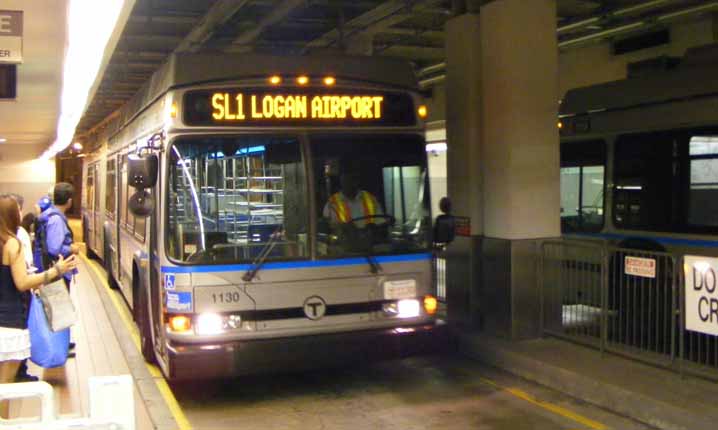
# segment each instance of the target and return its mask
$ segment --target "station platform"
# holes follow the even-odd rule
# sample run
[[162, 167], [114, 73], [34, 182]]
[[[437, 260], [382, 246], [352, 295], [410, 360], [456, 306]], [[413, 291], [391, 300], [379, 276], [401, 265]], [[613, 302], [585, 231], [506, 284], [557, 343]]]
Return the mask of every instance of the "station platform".
[[[51, 369], [43, 369], [28, 361], [28, 373], [52, 385], [54, 389], [58, 416], [67, 418], [85, 416], [89, 415], [88, 378], [94, 376], [109, 376], [131, 374], [130, 367], [113, 328], [97, 287], [90, 274], [92, 262], [82, 257], [79, 267], [79, 271], [71, 288], [71, 295], [79, 320], [71, 330], [72, 338], [76, 345], [74, 358], [69, 358], [63, 367]], [[39, 416], [40, 403], [33, 399], [10, 401], [10, 418], [27, 418]], [[135, 405], [136, 429], [150, 429], [154, 428], [147, 406], [135, 385]]]
[[671, 430], [704, 430], [715, 429], [718, 421], [718, 411], [715, 406], [715, 400], [718, 396], [718, 385], [707, 380], [686, 376], [664, 369], [634, 361], [609, 353], [602, 354], [597, 350], [554, 338], [548, 338], [520, 341], [511, 341], [490, 336], [483, 333], [457, 333], [459, 348], [462, 353], [483, 363], [500, 369], [618, 414], [660, 429]]
[[[138, 336], [127, 305], [118, 292], [110, 289], [98, 262], [88, 259], [83, 251], [81, 256], [77, 274], [71, 288], [71, 295], [79, 320], [71, 329], [72, 340], [76, 345], [74, 358], [69, 358], [63, 368], [43, 369], [28, 361], [28, 373], [53, 386], [56, 406], [56, 415], [60, 418], [70, 418], [85, 417], [89, 415], [89, 395], [88, 378], [95, 376], [129, 375], [133, 376], [136, 430], [189, 428], [186, 423], [178, 413], [174, 398], [157, 368], [146, 364], [139, 353], [137, 342]], [[10, 419], [39, 417], [40, 413], [40, 402], [34, 398], [10, 401]], [[81, 239], [81, 225], [78, 219], [70, 219], [69, 224], [76, 239]], [[85, 245], [76, 240], [83, 250]]]

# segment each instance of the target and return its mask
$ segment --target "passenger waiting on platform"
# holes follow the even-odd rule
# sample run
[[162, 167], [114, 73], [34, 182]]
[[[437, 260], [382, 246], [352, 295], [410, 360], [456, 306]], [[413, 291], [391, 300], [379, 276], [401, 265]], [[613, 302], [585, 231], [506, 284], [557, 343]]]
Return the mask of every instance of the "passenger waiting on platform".
[[[2, 257], [0, 264], [0, 383], [9, 383], [14, 381], [21, 360], [27, 359], [30, 354], [30, 339], [27, 327], [27, 310], [22, 299], [22, 293], [39, 287], [75, 269], [77, 264], [75, 255], [65, 259], [61, 257], [50, 269], [38, 274], [28, 274], [21, 243], [17, 238], [15, 233], [20, 225], [20, 211], [16, 200], [8, 196], [2, 196], [0, 200], [0, 249]], [[7, 418], [7, 405], [3, 404], [0, 408], [0, 415]]]
[[[61, 182], [55, 185], [53, 193], [53, 204], [40, 215], [37, 225], [35, 246], [41, 250], [42, 268], [47, 269], [61, 256], [66, 258], [79, 252], [79, 247], [74, 242], [73, 235], [65, 214], [72, 207], [73, 201], [74, 188], [70, 183]], [[73, 273], [67, 273], [64, 277], [66, 285], [70, 288]]]
[[[23, 211], [24, 199], [21, 195], [15, 194], [10, 194], [16, 201], [20, 210], [20, 215], [23, 220], [17, 231], [17, 238], [21, 243], [28, 273], [33, 273], [38, 270], [33, 264], [33, 258], [31, 237], [29, 233], [32, 230], [31, 225], [35, 217], [33, 213], [29, 213], [23, 217]], [[15, 382], [27, 382], [38, 381], [37, 377], [28, 374], [27, 359], [21, 361], [15, 380]], [[23, 298], [24, 305], [29, 308], [29, 293], [24, 293]], [[26, 221], [29, 215], [30, 220]]]
[[[21, 223], [18, 229], [17, 233], [17, 237], [21, 242], [23, 246], [23, 252], [28, 269], [33, 268], [33, 260], [31, 238], [29, 233], [29, 229], [25, 227], [24, 223]], [[21, 195], [15, 194], [9, 195], [15, 199], [20, 209], [20, 214], [22, 220], [23, 214], [24, 199]]]
[[[46, 270], [62, 257], [66, 258], [79, 253], [79, 247], [74, 242], [73, 234], [67, 221], [66, 212], [72, 207], [73, 201], [74, 188], [70, 183], [62, 182], [56, 184], [53, 190], [53, 204], [42, 213], [38, 220], [36, 232], [35, 247], [40, 249], [42, 267]], [[63, 279], [69, 292], [73, 276], [77, 273], [76, 269], [63, 275]], [[70, 357], [74, 357], [74, 351], [75, 343], [71, 341], [69, 346], [70, 350]]]

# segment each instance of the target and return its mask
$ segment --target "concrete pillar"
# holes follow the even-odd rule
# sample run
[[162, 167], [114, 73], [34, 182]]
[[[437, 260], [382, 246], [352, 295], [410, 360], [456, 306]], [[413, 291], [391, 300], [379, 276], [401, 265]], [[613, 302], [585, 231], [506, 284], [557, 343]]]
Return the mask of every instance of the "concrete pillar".
[[[452, 19], [447, 25], [447, 117], [449, 193], [455, 204], [455, 214], [470, 218], [471, 237], [459, 239], [452, 247], [457, 263], [449, 265], [449, 288], [454, 287], [470, 305], [462, 306], [459, 298], [449, 293], [449, 313], [457, 301], [459, 322], [481, 323], [486, 330], [513, 338], [524, 338], [539, 335], [539, 305], [537, 266], [540, 240], [560, 236], [559, 144], [557, 127], [558, 87], [558, 53], [556, 35], [556, 6], [554, 0], [532, 0], [530, 8], [524, 0], [497, 0], [482, 7], [479, 15], [465, 15]], [[456, 287], [462, 276], [468, 276], [467, 288]]]
[[446, 65], [446, 105], [447, 161], [447, 189], [453, 205], [453, 213], [461, 223], [469, 223], [469, 229], [460, 234], [447, 249], [447, 301], [449, 309], [448, 317], [450, 323], [459, 325], [478, 324], [477, 316], [480, 267], [480, 243], [483, 230], [483, 218], [481, 210], [482, 178], [479, 166], [480, 158], [479, 153], [481, 141], [481, 102], [480, 85], [481, 65], [480, 20], [478, 15], [464, 14], [449, 20], [446, 25], [445, 37]]

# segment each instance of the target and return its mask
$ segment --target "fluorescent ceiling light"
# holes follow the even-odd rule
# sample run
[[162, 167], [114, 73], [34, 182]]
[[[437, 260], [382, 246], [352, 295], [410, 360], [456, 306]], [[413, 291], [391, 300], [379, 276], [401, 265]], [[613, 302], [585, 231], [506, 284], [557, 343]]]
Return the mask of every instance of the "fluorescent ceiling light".
[[426, 145], [426, 151], [429, 152], [442, 152], [447, 150], [447, 144], [445, 143], [430, 143]]
[[56, 140], [40, 157], [47, 160], [66, 148], [72, 141], [76, 127], [83, 114], [88, 101], [90, 90], [98, 74], [106, 47], [117, 22], [125, 0], [70, 0], [68, 8], [68, 41], [63, 70], [63, 80]]

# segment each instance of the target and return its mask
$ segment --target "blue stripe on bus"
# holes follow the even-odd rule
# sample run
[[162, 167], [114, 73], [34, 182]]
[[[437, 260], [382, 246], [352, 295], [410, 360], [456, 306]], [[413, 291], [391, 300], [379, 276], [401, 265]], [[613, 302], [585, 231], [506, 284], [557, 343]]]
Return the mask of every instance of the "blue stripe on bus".
[[647, 236], [626, 235], [611, 233], [571, 233], [570, 235], [602, 238], [618, 240], [627, 239], [642, 239], [654, 241], [662, 244], [679, 245], [702, 247], [718, 248], [718, 241], [691, 239], [686, 239], [665, 237]]
[[[362, 265], [368, 264], [366, 258], [362, 257], [352, 258], [333, 260], [297, 261], [267, 263], [262, 266], [262, 270], [294, 269]], [[237, 271], [246, 271], [252, 268], [253, 264], [232, 264], [230, 265], [210, 265], [188, 266], [163, 266], [160, 270], [164, 273], [203, 273]], [[380, 263], [391, 263], [431, 260], [431, 253], [422, 253], [420, 254], [392, 255], [388, 256], [377, 256], [373, 258]]]

